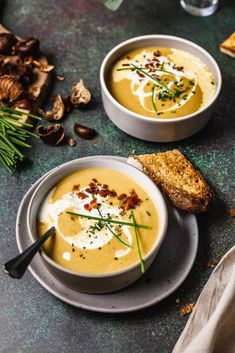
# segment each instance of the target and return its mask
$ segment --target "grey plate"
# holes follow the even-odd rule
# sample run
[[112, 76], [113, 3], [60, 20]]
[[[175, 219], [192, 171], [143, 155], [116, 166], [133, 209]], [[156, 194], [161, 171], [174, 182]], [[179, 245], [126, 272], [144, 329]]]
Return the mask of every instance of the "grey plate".
[[[114, 293], [98, 295], [81, 293], [67, 287], [56, 279], [48, 270], [39, 254], [36, 255], [29, 268], [30, 271], [37, 281], [52, 294], [63, 301], [77, 307], [93, 311], [101, 312], [116, 313], [129, 312], [145, 308], [157, 303], [164, 299], [176, 290], [182, 283], [189, 273], [195, 260], [198, 244], [198, 229], [196, 216], [177, 209], [167, 202], [169, 217], [169, 223], [167, 233], [165, 239], [155, 260], [151, 267], [144, 276], [132, 285], [120, 291]], [[46, 175], [33, 184], [24, 197], [19, 207], [16, 224], [16, 238], [18, 247], [21, 252], [31, 245], [26, 226], [26, 212], [29, 201], [35, 189]], [[100, 158], [108, 157], [126, 160], [120, 157], [100, 156]]]

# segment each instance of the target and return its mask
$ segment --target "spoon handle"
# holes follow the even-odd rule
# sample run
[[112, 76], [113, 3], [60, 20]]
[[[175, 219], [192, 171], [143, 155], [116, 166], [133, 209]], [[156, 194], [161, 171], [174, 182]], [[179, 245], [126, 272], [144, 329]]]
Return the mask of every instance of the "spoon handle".
[[46, 240], [55, 233], [55, 227], [51, 227], [49, 230], [34, 243], [19, 255], [5, 263], [4, 267], [6, 271], [11, 277], [20, 279], [24, 274], [27, 268], [34, 256], [41, 247]]

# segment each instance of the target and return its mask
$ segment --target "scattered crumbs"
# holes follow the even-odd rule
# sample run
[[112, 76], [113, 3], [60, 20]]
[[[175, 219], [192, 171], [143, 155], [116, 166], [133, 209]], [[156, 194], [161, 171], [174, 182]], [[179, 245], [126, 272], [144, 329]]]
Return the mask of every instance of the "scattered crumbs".
[[230, 208], [229, 211], [229, 216], [231, 217], [235, 217], [235, 208]]
[[206, 268], [215, 268], [217, 263], [215, 262], [217, 261], [214, 261], [210, 259], [209, 259], [206, 264]]
[[195, 305], [195, 302], [191, 303], [185, 305], [180, 308], [180, 312], [182, 316], [184, 316], [190, 314], [192, 312]]
[[146, 209], [146, 214], [149, 216], [151, 216], [150, 212], [147, 210]]
[[177, 304], [181, 304], [179, 303], [181, 302], [179, 297], [175, 299], [175, 303]]

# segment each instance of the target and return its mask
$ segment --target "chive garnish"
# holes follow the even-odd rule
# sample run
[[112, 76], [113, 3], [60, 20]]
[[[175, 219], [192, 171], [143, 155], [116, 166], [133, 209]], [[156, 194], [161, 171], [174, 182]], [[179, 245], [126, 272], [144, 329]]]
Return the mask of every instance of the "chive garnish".
[[[105, 222], [106, 225], [108, 229], [113, 235], [117, 240], [123, 244], [128, 247], [132, 247], [129, 243], [125, 242], [122, 238], [115, 233], [108, 224], [108, 222]], [[99, 208], [98, 207], [98, 211], [103, 220], [104, 220], [104, 219]]]
[[145, 271], [145, 269], [144, 260], [143, 260], [141, 251], [140, 246], [139, 236], [136, 222], [133, 210], [131, 210], [131, 214], [133, 222], [134, 228], [136, 239], [138, 251], [139, 257], [140, 258], [141, 272], [144, 273]]
[[[68, 214], [69, 214], [81, 217], [82, 218], [84, 218], [96, 220], [107, 223], [119, 224], [133, 227], [133, 223], [121, 221], [110, 219], [112, 218], [102, 218], [89, 215], [82, 214], [68, 211], [65, 212]], [[136, 224], [136, 226], [137, 228], [152, 229], [150, 226], [141, 224]]]
[[152, 89], [152, 94], [151, 99], [154, 110], [156, 114], [158, 113], [157, 108], [155, 102], [155, 89], [156, 85], [154, 85]]
[[154, 77], [153, 77], [142, 69], [143, 68], [139, 68], [133, 64], [130, 64], [138, 71], [139, 71], [151, 79], [155, 82], [160, 86], [169, 92], [174, 96], [174, 92], [165, 85], [159, 80]]

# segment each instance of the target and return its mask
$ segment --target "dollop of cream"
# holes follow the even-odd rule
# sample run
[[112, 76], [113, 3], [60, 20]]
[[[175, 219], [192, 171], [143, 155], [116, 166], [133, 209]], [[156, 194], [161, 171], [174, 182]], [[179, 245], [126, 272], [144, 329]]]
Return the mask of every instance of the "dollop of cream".
[[[93, 227], [97, 225], [97, 221], [79, 217], [80, 229], [77, 233], [72, 235], [64, 234], [61, 230], [58, 223], [59, 217], [61, 213], [65, 212], [68, 208], [72, 208], [73, 212], [96, 217], [101, 217], [98, 211], [98, 209], [94, 208], [90, 212], [85, 209], [84, 206], [92, 201], [93, 197], [90, 193], [86, 192], [87, 185], [85, 187], [79, 190], [87, 195], [86, 199], [81, 199], [73, 192], [65, 194], [58, 200], [54, 202], [51, 202], [55, 189], [52, 190], [47, 196], [41, 206], [38, 213], [38, 218], [40, 222], [46, 223], [56, 227], [57, 233], [68, 243], [72, 246], [75, 246], [80, 249], [97, 249], [108, 243], [112, 238], [114, 236], [110, 230], [105, 226], [100, 229], [96, 229], [92, 231]], [[99, 195], [95, 195], [98, 204], [100, 204], [99, 209], [103, 218], [111, 217], [117, 220], [122, 220], [120, 213], [122, 212], [118, 207], [107, 203], [107, 199]], [[122, 240], [124, 234], [130, 246], [132, 243], [132, 236], [127, 226], [122, 226]], [[116, 252], [115, 256], [118, 258], [126, 255], [131, 250], [128, 246], [125, 250], [121, 249]], [[116, 226], [109, 224], [113, 232], [117, 233], [115, 230]], [[68, 256], [65, 252], [62, 257], [69, 262]]]
[[[158, 56], [157, 58], [160, 65], [159, 70], [153, 71], [158, 76], [160, 81], [163, 75], [169, 74], [173, 75], [173, 79], [165, 85], [170, 90], [175, 81], [180, 84], [182, 78], [186, 78], [193, 81], [194, 85], [191, 86], [191, 90], [187, 94], [187, 98], [179, 100], [174, 105], [169, 108], [164, 108], [159, 111], [164, 112], [176, 110], [186, 104], [190, 100], [194, 93], [193, 92], [197, 85], [199, 84], [203, 92], [203, 99], [201, 108], [209, 102], [213, 97], [215, 90], [215, 86], [210, 84], [213, 79], [213, 77], [209, 69], [200, 59], [189, 53], [184, 51], [172, 48], [171, 53], [167, 57], [162, 55]], [[132, 67], [145, 68], [153, 59], [153, 50], [145, 49], [139, 53], [132, 59], [123, 58], [116, 63], [113, 69], [113, 78], [114, 82], [118, 82], [124, 79], [127, 79], [131, 81], [131, 90], [133, 95], [138, 97], [138, 99], [142, 107], [147, 111], [154, 113], [154, 109], [149, 109], [145, 104], [146, 98], [152, 96], [152, 92], [146, 91], [146, 85], [150, 82], [157, 85], [154, 91], [154, 99], [164, 88], [160, 85], [158, 85], [154, 79], [146, 75], [141, 78], [136, 70], [118, 70], [121, 68], [126, 68], [128, 64]], [[183, 70], [177, 70], [176, 66], [183, 66]], [[164, 71], [161, 71], [161, 65]], [[146, 69], [145, 73], [149, 73]], [[150, 73], [151, 76], [154, 73]]]

